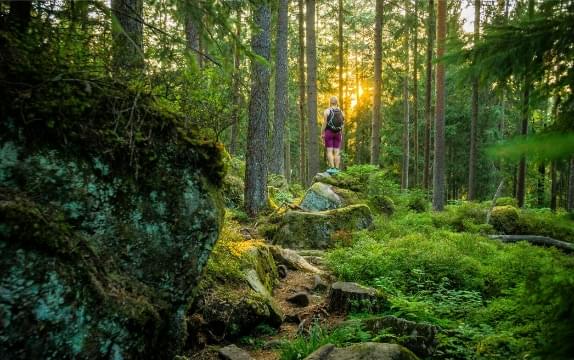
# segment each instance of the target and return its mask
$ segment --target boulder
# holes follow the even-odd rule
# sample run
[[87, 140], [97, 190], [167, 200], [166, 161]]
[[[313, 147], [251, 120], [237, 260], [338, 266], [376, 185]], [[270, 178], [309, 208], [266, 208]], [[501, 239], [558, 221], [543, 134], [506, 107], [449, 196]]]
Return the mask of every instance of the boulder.
[[320, 348], [304, 359], [306, 360], [417, 360], [418, 358], [409, 350], [397, 344], [379, 343], [366, 342], [354, 345], [344, 348], [337, 348], [331, 344], [325, 345]]
[[419, 323], [391, 316], [380, 317], [364, 319], [360, 321], [364, 329], [374, 334], [384, 331], [393, 334], [393, 338], [398, 339], [399, 344], [406, 347], [419, 356], [424, 358], [429, 357], [433, 354], [438, 342], [435, 336], [439, 333], [439, 328], [433, 325], [423, 323]]
[[219, 354], [219, 358], [223, 360], [252, 360], [252, 357], [244, 350], [237, 347], [237, 346], [233, 344], [219, 349], [218, 354]]
[[299, 205], [300, 208], [306, 211], [310, 211], [314, 212], [334, 209], [357, 203], [358, 201], [358, 197], [356, 193], [346, 189], [338, 188], [334, 186], [320, 182], [316, 182], [308, 189]]
[[374, 312], [382, 310], [385, 301], [383, 297], [377, 293], [374, 289], [362, 286], [356, 283], [348, 282], [337, 282], [332, 284], [327, 301], [328, 305], [327, 307], [329, 312], [334, 313], [347, 313], [351, 310], [357, 312]]
[[[31, 124], [4, 119], [0, 121], [0, 283], [0, 313], [2, 317], [0, 351], [4, 358], [115, 358], [119, 359], [172, 358], [182, 349], [187, 339], [186, 314], [223, 221], [223, 202], [219, 192], [223, 176], [223, 165], [219, 147], [213, 143], [196, 141], [194, 135], [176, 127], [172, 114], [164, 118], [153, 110], [153, 103], [141, 98], [139, 103], [147, 103], [145, 128], [131, 127], [131, 141], [121, 133], [128, 126], [117, 117], [108, 119], [103, 113], [95, 123], [84, 122], [82, 118], [69, 118], [63, 128], [61, 120], [54, 120], [55, 126], [43, 126], [48, 121], [38, 118]], [[66, 118], [65, 109], [60, 108], [60, 114]]]
[[273, 237], [273, 243], [285, 247], [296, 249], [324, 249], [333, 247], [336, 239], [339, 232], [348, 233], [359, 230], [369, 228], [372, 224], [373, 220], [370, 208], [366, 205], [358, 204], [327, 211], [316, 212], [288, 211], [281, 219], [278, 229]]
[[356, 192], [360, 192], [364, 190], [364, 182], [357, 178], [343, 172], [341, 172], [332, 175], [326, 172], [322, 172], [315, 175], [312, 182], [320, 182], [331, 185], [341, 189], [347, 189]]
[[515, 234], [519, 228], [519, 223], [520, 215], [518, 210], [516, 207], [509, 205], [503, 206], [496, 206], [492, 209], [490, 221], [495, 230], [503, 234]]

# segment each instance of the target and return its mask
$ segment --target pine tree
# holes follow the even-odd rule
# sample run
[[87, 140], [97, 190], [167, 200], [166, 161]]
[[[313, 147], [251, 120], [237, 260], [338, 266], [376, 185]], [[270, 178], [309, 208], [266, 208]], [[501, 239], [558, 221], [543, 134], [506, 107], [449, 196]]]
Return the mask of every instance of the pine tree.
[[316, 46], [315, 23], [315, 0], [307, 0], [306, 5], [306, 49], [307, 71], [307, 105], [308, 127], [308, 176], [307, 183], [309, 184], [312, 176], [319, 172], [320, 168], [317, 114], [317, 63]]
[[423, 182], [424, 189], [429, 189], [430, 183], [430, 160], [432, 113], [432, 63], [434, 40], [434, 30], [435, 26], [434, 11], [434, 0], [429, 0], [428, 5], [427, 36], [426, 63], [425, 96], [425, 120], [424, 143], [424, 159]]
[[133, 73], [134, 70], [140, 69], [144, 66], [143, 51], [143, 0], [111, 0], [112, 20], [112, 34], [113, 44], [112, 48], [113, 56], [113, 68], [116, 75], [123, 76], [128, 72]]
[[[477, 140], [478, 109], [479, 83], [478, 76], [474, 75], [472, 81], [471, 122], [470, 141], [469, 162], [468, 185], [468, 200], [475, 200], [476, 196], [476, 187], [475, 183], [476, 179]], [[474, 6], [475, 10], [474, 17], [474, 44], [478, 43], [480, 30], [480, 0], [474, 0]]]
[[379, 157], [380, 153], [380, 146], [381, 140], [380, 136], [381, 122], [381, 83], [382, 61], [382, 37], [383, 15], [383, 0], [377, 0], [376, 3], [375, 26], [375, 50], [374, 79], [373, 102], [372, 122], [371, 141], [371, 153], [370, 157], [372, 165], [380, 165]]
[[284, 174], [285, 170], [285, 164], [284, 131], [287, 126], [288, 114], [288, 47], [287, 43], [288, 29], [288, 0], [279, 0], [278, 13], [278, 21], [276, 37], [276, 54], [275, 87], [274, 124], [272, 133], [271, 150], [269, 160], [269, 172], [276, 174]]
[[[441, 212], [444, 208], [445, 198], [444, 194], [445, 188], [445, 63], [442, 61], [436, 65], [436, 104], [435, 127], [434, 167], [433, 172], [433, 209]], [[445, 0], [438, 0], [437, 25], [437, 58], [443, 58], [445, 51], [446, 29], [447, 5]]]
[[305, 23], [304, 4], [304, 0], [298, 0], [298, 38], [299, 42], [298, 63], [299, 102], [299, 130], [300, 162], [299, 166], [300, 180], [303, 185], [309, 183], [307, 167], [307, 150], [306, 146], [307, 142], [306, 117], [305, 113], [306, 107], [306, 88], [305, 65], [305, 31], [304, 27]]
[[[245, 208], [248, 215], [255, 216], [267, 205], [267, 149], [270, 72], [268, 66], [257, 59], [253, 59], [251, 66], [251, 90], [249, 106], [249, 122], [247, 140], [245, 185]], [[268, 61], [270, 57], [270, 23], [271, 15], [268, 1], [260, 1], [253, 11], [254, 23], [257, 28], [253, 32], [251, 42], [252, 52]]]

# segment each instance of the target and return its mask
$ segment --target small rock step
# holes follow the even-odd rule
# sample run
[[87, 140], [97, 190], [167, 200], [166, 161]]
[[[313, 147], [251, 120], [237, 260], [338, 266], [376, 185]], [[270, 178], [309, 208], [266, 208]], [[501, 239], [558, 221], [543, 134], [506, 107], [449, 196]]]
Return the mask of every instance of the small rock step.
[[237, 347], [237, 346], [233, 344], [231, 345], [230, 345], [220, 349], [218, 353], [221, 360], [253, 360], [253, 358], [244, 350]]

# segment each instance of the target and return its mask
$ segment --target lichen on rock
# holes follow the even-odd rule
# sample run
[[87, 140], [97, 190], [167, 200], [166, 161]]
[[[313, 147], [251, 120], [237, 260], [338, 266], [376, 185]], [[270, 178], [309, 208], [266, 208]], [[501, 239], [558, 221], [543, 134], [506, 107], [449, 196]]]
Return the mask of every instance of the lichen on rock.
[[281, 219], [273, 238], [273, 243], [287, 248], [300, 249], [323, 249], [335, 246], [336, 233], [342, 231], [354, 231], [369, 228], [373, 223], [371, 211], [367, 205], [357, 204], [337, 209], [318, 212], [290, 211], [285, 214]]

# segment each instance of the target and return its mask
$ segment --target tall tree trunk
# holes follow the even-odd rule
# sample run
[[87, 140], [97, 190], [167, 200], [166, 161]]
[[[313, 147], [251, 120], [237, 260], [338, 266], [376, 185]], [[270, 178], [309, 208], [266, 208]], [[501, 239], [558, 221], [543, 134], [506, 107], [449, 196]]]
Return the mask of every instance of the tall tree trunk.
[[[526, 137], [528, 133], [529, 109], [529, 103], [531, 82], [529, 77], [527, 74], [524, 79], [524, 91], [521, 118], [520, 135]], [[525, 202], [526, 182], [526, 157], [522, 156], [519, 163], [517, 183], [517, 192], [516, 196], [519, 207], [524, 207]], [[534, 0], [528, 0], [528, 15], [529, 19], [532, 19], [534, 14]]]
[[240, 112], [242, 101], [240, 87], [241, 76], [240, 75], [240, 70], [241, 60], [239, 48], [239, 44], [241, 37], [241, 10], [238, 9], [236, 25], [236, 42], [234, 45], [234, 63], [233, 86], [234, 106], [235, 108], [232, 115], [232, 123], [231, 134], [230, 153], [237, 156], [239, 152], [239, 147], [238, 143], [240, 128], [239, 124], [240, 118]]
[[539, 207], [543, 207], [544, 206], [545, 190], [545, 174], [546, 168], [545, 164], [542, 160], [539, 164], [538, 169], [538, 173], [537, 194], [537, 202]]
[[298, 58], [299, 92], [299, 127], [300, 163], [299, 167], [300, 175], [300, 180], [302, 184], [306, 184], [309, 182], [307, 168], [307, 152], [306, 148], [307, 138], [305, 108], [306, 110], [306, 93], [305, 64], [305, 46], [304, 42], [305, 38], [304, 21], [304, 0], [298, 0], [298, 26], [299, 48]]
[[418, 0], [415, 0], [414, 5], [414, 30], [413, 61], [413, 140], [414, 154], [413, 175], [414, 186], [416, 187], [419, 181], [418, 177], [419, 161], [419, 137], [418, 114]]
[[270, 172], [276, 174], [283, 174], [285, 165], [284, 142], [284, 132], [288, 119], [288, 47], [287, 43], [288, 31], [288, 0], [279, 0], [278, 15], [278, 21], [276, 39], [275, 103], [274, 110], [274, 125], [272, 135], [271, 151], [269, 160], [270, 168]]
[[557, 162], [556, 160], [552, 160], [550, 165], [551, 167], [551, 196], [550, 209], [554, 212], [556, 211], [557, 207], [557, 194], [558, 190], [557, 171], [556, 166], [557, 168]]
[[315, 22], [315, 0], [307, 0], [306, 5], [306, 41], [307, 79], [307, 105], [308, 127], [308, 147], [309, 153], [308, 164], [308, 185], [313, 177], [320, 170], [317, 115], [317, 70], [316, 47]]
[[[401, 186], [402, 191], [409, 188], [409, 161], [410, 149], [409, 144], [410, 140], [409, 131], [409, 98], [408, 89], [409, 67], [409, 36], [407, 23], [409, 22], [405, 18], [404, 48], [406, 63], [406, 70], [403, 76], [403, 124], [402, 153]], [[409, 18], [408, 9], [404, 17]]]
[[338, 5], [338, 68], [338, 78], [339, 106], [344, 110], [344, 97], [343, 88], [344, 84], [343, 81], [344, 59], [344, 51], [343, 24], [343, 0], [339, 0]]
[[370, 161], [372, 165], [379, 165], [380, 146], [381, 140], [380, 134], [381, 124], [381, 84], [382, 62], [382, 36], [383, 14], [383, 0], [376, 0], [375, 31], [375, 47], [374, 80], [373, 103], [372, 121]]
[[[440, 212], [444, 209], [445, 161], [445, 65], [442, 61], [437, 64], [436, 71], [436, 102], [435, 135], [434, 166], [433, 175], [433, 209]], [[446, 27], [447, 8], [446, 0], [438, 0], [437, 43], [437, 58], [443, 58], [445, 51]]]
[[[200, 32], [199, 19], [195, 18], [191, 10], [187, 10], [185, 21], [185, 25], [186, 47], [191, 53], [191, 54], [194, 59], [197, 66], [200, 66], [202, 59], [200, 53]], [[241, 22], [239, 12], [239, 19], [238, 24]], [[237, 25], [237, 29], [241, 26]]]
[[[247, 143], [245, 185], [245, 208], [248, 215], [255, 216], [267, 205], [267, 149], [270, 73], [268, 66], [254, 59], [251, 65], [251, 90], [249, 106], [249, 121]], [[271, 15], [268, 1], [263, 1], [258, 3], [253, 11], [254, 23], [258, 29], [254, 29], [251, 42], [252, 51], [264, 59], [269, 61], [270, 55], [270, 23]]]
[[118, 75], [123, 76], [126, 72], [130, 72], [141, 69], [144, 65], [143, 52], [143, 0], [112, 0], [111, 4], [114, 26], [112, 26], [112, 36], [113, 44], [112, 48], [113, 56], [112, 63], [114, 72]]
[[434, 30], [435, 26], [434, 11], [434, 0], [429, 0], [428, 5], [428, 11], [427, 38], [426, 61], [425, 97], [425, 121], [424, 144], [424, 159], [423, 182], [424, 188], [428, 190], [430, 185], [430, 159], [432, 112], [432, 63], [434, 40]]
[[285, 127], [284, 148], [284, 164], [285, 164], [284, 168], [284, 172], [283, 174], [287, 182], [290, 183], [291, 181], [291, 153], [290, 132], [290, 128], [288, 122]]
[[[479, 83], [478, 76], [473, 76], [472, 83], [472, 93], [470, 137], [469, 165], [468, 182], [468, 200], [475, 200], [476, 196], [476, 170], [477, 148], [477, 129], [478, 119]], [[474, 3], [475, 10], [474, 17], [474, 41], [475, 47], [478, 42], [480, 33], [480, 0], [475, 0]]]
[[[520, 159], [518, 170], [517, 185], [516, 196], [519, 207], [524, 207], [525, 199], [525, 190], [526, 168], [526, 159], [524, 155]], [[522, 109], [521, 120], [520, 134], [527, 137], [528, 129], [529, 109], [530, 83], [526, 78], [524, 84], [524, 89]]]
[[574, 212], [574, 157], [573, 155], [570, 159], [569, 164], [569, 178], [568, 185], [567, 210], [570, 212]]

